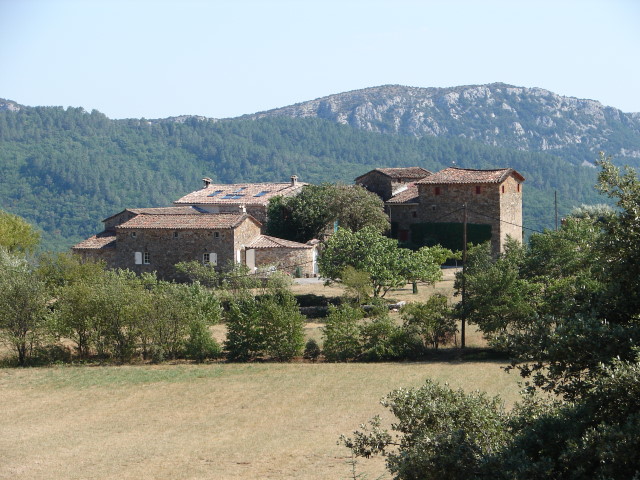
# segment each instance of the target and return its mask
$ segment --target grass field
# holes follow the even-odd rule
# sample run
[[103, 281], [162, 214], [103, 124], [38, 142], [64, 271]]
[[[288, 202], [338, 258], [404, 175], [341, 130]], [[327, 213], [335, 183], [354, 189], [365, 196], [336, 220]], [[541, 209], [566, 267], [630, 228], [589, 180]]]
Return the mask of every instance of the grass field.
[[[403, 386], [416, 386], [431, 378], [470, 390], [478, 389], [501, 395], [509, 406], [517, 397], [517, 377], [503, 373], [496, 362], [474, 363], [442, 362], [438, 363], [354, 364], [234, 364], [88, 367], [63, 367], [0, 370], [3, 413], [0, 419], [0, 478], [15, 479], [298, 479], [344, 479], [350, 476], [348, 449], [335, 444], [340, 433], [349, 433], [375, 414], [385, 412], [377, 401], [392, 389]], [[358, 470], [375, 479], [385, 471], [381, 460], [359, 462]]]
[[[0, 419], [0, 479], [351, 479], [350, 455], [347, 449], [335, 443], [342, 432], [348, 434], [375, 414], [386, 413], [378, 401], [394, 388], [418, 386], [429, 378], [471, 391], [477, 389], [502, 396], [508, 408], [518, 398], [518, 376], [505, 374], [496, 361], [474, 361], [444, 360], [416, 363], [349, 364], [311, 363], [212, 364], [204, 365], [180, 364], [120, 366], [65, 366], [25, 369], [0, 369], [0, 395], [3, 411]], [[382, 459], [360, 460], [356, 470], [370, 479], [387, 478]], [[444, 282], [436, 287], [423, 287], [419, 298], [436, 290], [450, 293], [450, 286]], [[409, 290], [391, 293], [392, 298], [402, 297], [415, 298]], [[320, 323], [308, 325], [308, 335], [317, 335]], [[316, 293], [330, 295], [328, 288], [315, 285]], [[481, 343], [481, 338], [476, 334], [468, 344]], [[300, 291], [309, 286], [295, 286]]]

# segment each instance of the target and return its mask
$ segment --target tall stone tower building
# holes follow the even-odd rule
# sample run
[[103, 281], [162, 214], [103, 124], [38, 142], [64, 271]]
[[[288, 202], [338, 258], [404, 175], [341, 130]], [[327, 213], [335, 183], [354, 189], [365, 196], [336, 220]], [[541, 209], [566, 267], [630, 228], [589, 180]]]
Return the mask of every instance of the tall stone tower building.
[[491, 226], [491, 243], [494, 254], [503, 251], [508, 236], [522, 242], [522, 184], [525, 178], [512, 168], [489, 170], [462, 169], [452, 167], [425, 177], [390, 199], [386, 203], [392, 225], [396, 225], [399, 241], [411, 241], [411, 225], [423, 223], [462, 223], [466, 205], [467, 223], [472, 224]]

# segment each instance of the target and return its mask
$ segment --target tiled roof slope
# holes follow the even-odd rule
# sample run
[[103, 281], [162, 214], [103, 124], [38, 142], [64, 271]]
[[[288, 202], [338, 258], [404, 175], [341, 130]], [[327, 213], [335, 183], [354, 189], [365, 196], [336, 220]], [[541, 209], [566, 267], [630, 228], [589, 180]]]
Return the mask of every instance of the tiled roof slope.
[[408, 184], [408, 188], [398, 193], [389, 199], [386, 203], [396, 204], [407, 203], [418, 203], [418, 187], [414, 184]]
[[155, 215], [146, 214], [139, 215], [116, 227], [116, 229], [169, 229], [182, 230], [221, 229], [235, 228], [246, 219], [250, 219], [259, 224], [259, 222], [249, 215], [245, 214], [207, 214], [185, 215]]
[[174, 205], [197, 204], [208, 204], [213, 205], [218, 204], [222, 205], [229, 204], [234, 205], [238, 204], [251, 205], [267, 205], [270, 199], [275, 196], [287, 196], [291, 195], [299, 190], [307, 184], [303, 182], [296, 182], [295, 185], [291, 182], [284, 183], [252, 183], [230, 184], [211, 184], [199, 190], [190, 193], [175, 201]]
[[451, 167], [440, 171], [417, 182], [417, 184], [472, 184], [501, 183], [507, 178], [512, 175], [519, 181], [524, 181], [524, 177], [512, 168], [485, 170], [466, 169]]
[[395, 168], [377, 168], [367, 173], [356, 178], [356, 181], [374, 171], [379, 172], [391, 178], [408, 178], [417, 180], [423, 178], [432, 174], [433, 173], [421, 167], [399, 167]]
[[109, 248], [115, 248], [116, 237], [114, 232], [102, 232], [87, 239], [80, 242], [72, 247], [72, 249], [77, 250], [81, 250]]
[[162, 207], [140, 208], [128, 208], [103, 220], [104, 223], [115, 217], [125, 212], [130, 212], [137, 215], [142, 214], [173, 215], [197, 214], [201, 212], [197, 208], [190, 206], [175, 206], [171, 207]]
[[278, 238], [264, 235], [260, 235], [260, 236], [250, 243], [247, 248], [259, 249], [276, 248], [305, 249], [314, 247], [311, 245], [296, 242]]

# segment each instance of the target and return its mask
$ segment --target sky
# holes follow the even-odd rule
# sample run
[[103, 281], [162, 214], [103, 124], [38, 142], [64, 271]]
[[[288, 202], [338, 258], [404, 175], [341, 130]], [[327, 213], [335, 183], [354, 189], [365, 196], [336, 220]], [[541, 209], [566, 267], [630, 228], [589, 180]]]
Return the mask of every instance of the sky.
[[111, 118], [161, 118], [186, 114], [225, 118], [258, 112], [348, 91], [387, 84], [421, 87], [447, 87], [501, 82], [526, 87], [540, 87], [561, 95], [592, 99], [628, 112], [640, 112], [640, 1], [636, 0], [295, 0], [0, 0], [0, 97], [31, 106], [70, 106], [99, 111]]

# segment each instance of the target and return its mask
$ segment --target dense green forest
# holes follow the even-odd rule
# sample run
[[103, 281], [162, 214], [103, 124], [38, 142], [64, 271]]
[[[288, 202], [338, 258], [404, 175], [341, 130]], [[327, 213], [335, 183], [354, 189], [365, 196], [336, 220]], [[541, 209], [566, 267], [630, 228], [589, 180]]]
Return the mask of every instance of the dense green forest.
[[24, 217], [42, 230], [42, 249], [61, 250], [102, 229], [101, 220], [125, 208], [164, 206], [183, 195], [200, 187], [202, 177], [207, 176], [218, 182], [287, 181], [292, 174], [309, 183], [338, 182], [352, 183], [354, 178], [376, 167], [421, 166], [433, 171], [452, 165], [468, 168], [513, 167], [525, 176], [524, 221], [526, 229], [538, 230], [554, 226], [554, 191], [558, 192], [559, 210], [561, 217], [577, 204], [602, 202], [593, 188], [597, 173], [595, 169], [573, 165], [564, 159], [547, 154], [503, 149], [461, 139], [419, 138], [369, 133], [320, 119], [293, 119], [289, 118], [212, 120], [188, 118], [184, 121], [112, 120], [97, 111], [87, 112], [82, 108], [42, 107], [20, 107], [19, 111], [0, 110], [0, 208]]

